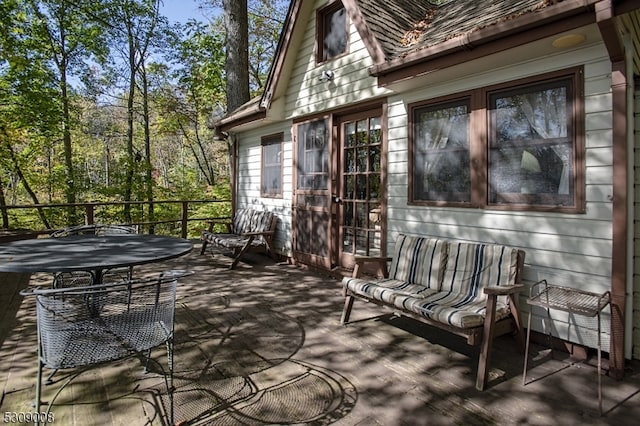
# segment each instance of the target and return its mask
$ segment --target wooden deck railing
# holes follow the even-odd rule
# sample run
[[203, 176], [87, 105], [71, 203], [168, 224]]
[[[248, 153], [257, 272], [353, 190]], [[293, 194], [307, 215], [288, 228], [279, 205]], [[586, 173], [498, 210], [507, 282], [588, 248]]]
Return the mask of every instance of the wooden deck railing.
[[[3, 219], [3, 229], [9, 229], [13, 228], [28, 229], [33, 232], [45, 234], [57, 229], [72, 225], [102, 223], [129, 225], [137, 226], [144, 233], [157, 233], [180, 236], [185, 238], [199, 234], [200, 229], [204, 228], [205, 221], [228, 217], [231, 210], [231, 202], [227, 200], [165, 200], [163, 201], [101, 202], [66, 204], [10, 205], [0, 207]], [[51, 218], [49, 227], [42, 224], [37, 215], [31, 215], [31, 220], [25, 220], [23, 215], [11, 214], [16, 212], [29, 210], [45, 212], [46, 216]], [[64, 212], [73, 207], [78, 210], [79, 223], [62, 223], [55, 217], [65, 217]], [[124, 216], [125, 205], [129, 208], [132, 219], [125, 221]], [[205, 214], [198, 213], [197, 208], [204, 205], [209, 205], [204, 208]], [[149, 206], [152, 206], [153, 214], [149, 216]], [[162, 210], [155, 209], [162, 206]]]

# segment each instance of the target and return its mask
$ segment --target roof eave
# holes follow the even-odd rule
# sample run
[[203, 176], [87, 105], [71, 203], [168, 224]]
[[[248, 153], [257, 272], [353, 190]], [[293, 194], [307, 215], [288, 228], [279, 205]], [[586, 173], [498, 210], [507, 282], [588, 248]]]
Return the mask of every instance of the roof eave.
[[251, 101], [231, 114], [214, 123], [214, 128], [219, 132], [227, 132], [234, 128], [244, 124], [267, 118], [266, 117], [266, 110], [263, 106], [262, 108], [260, 100], [263, 98], [258, 98]]

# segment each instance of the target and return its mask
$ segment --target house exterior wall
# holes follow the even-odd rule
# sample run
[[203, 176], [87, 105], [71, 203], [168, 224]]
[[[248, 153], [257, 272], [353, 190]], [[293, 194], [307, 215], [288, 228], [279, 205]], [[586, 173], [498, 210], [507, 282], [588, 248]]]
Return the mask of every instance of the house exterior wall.
[[[347, 54], [322, 64], [316, 64], [315, 46], [316, 28], [316, 16], [313, 12], [309, 17], [305, 37], [301, 44], [288, 85], [285, 102], [285, 118], [295, 118], [310, 115], [386, 95], [388, 91], [377, 86], [377, 79], [369, 75], [368, 67], [372, 65], [372, 60], [358, 32], [352, 22], [349, 26], [349, 50]], [[318, 80], [324, 70], [331, 70], [334, 74], [334, 81], [326, 82]], [[318, 0], [315, 8], [322, 8], [330, 2], [325, 0]]]
[[[250, 207], [255, 209], [272, 211], [278, 217], [278, 221], [274, 238], [274, 247], [278, 253], [289, 256], [291, 252], [291, 211], [292, 189], [292, 154], [291, 121], [284, 121], [236, 135], [239, 142], [237, 171], [238, 185], [236, 202], [238, 208], [245, 208]], [[262, 156], [261, 137], [282, 132], [284, 136], [282, 145], [283, 155], [282, 161], [283, 167], [283, 193], [282, 198], [261, 197], [261, 166]]]
[[[590, 42], [571, 51], [547, 51], [539, 56], [532, 57], [542, 44], [550, 44], [550, 40], [540, 40], [517, 49], [477, 60], [385, 87], [378, 87], [376, 78], [369, 75], [368, 68], [373, 63], [357, 31], [351, 24], [349, 53], [325, 64], [316, 64], [315, 52], [316, 17], [313, 13], [308, 17], [306, 34], [298, 50], [284, 99], [284, 120], [256, 129], [239, 133], [238, 207], [254, 205], [276, 212], [279, 218], [276, 247], [281, 254], [291, 256], [291, 205], [293, 194], [293, 148], [292, 127], [295, 121], [375, 98], [386, 98], [388, 105], [388, 164], [387, 237], [389, 254], [399, 232], [510, 245], [524, 249], [526, 253], [524, 281], [530, 285], [544, 278], [550, 283], [601, 293], [611, 288], [612, 219], [612, 121], [611, 66], [606, 49], [594, 27], [583, 29], [591, 35]], [[585, 158], [586, 212], [582, 214], [417, 206], [408, 204], [408, 104], [543, 74], [577, 66], [584, 68]], [[260, 137], [284, 131], [284, 191], [282, 199], [260, 198]], [[552, 310], [554, 336], [591, 347], [597, 347], [596, 321]], [[609, 351], [610, 316], [606, 310], [602, 324], [603, 350]], [[532, 328], [546, 333], [541, 311], [534, 311]], [[335, 72], [334, 82], [320, 82], [319, 77], [325, 68]], [[525, 302], [528, 290], [520, 296], [524, 321], [529, 311]], [[634, 313], [633, 324], [640, 324], [640, 314]], [[633, 356], [640, 357], [640, 351], [635, 342]], [[323, 7], [328, 1], [316, 1], [316, 7]], [[640, 334], [634, 333], [634, 342], [640, 341]], [[636, 114], [636, 129], [640, 128]], [[635, 297], [634, 306], [640, 303]]]
[[[600, 293], [609, 290], [611, 285], [612, 191], [612, 166], [611, 125], [612, 121], [610, 63], [603, 44], [592, 44], [569, 55], [565, 53], [533, 58], [497, 68], [482, 70], [470, 64], [464, 65], [470, 72], [465, 75], [454, 70], [446, 71], [451, 75], [459, 75], [455, 80], [442, 79], [442, 83], [410, 88], [406, 86], [403, 93], [389, 97], [388, 240], [391, 244], [399, 233], [426, 234], [441, 237], [504, 244], [522, 248], [526, 252], [524, 282], [530, 284], [545, 278], [551, 284], [562, 285]], [[586, 169], [586, 214], [551, 213], [461, 208], [431, 207], [409, 205], [407, 192], [408, 178], [408, 107], [410, 103], [452, 94], [577, 66], [584, 66], [584, 89]], [[593, 347], [597, 346], [597, 322], [552, 310], [553, 334], [567, 340]], [[603, 350], [609, 349], [609, 316], [606, 312], [603, 321]], [[533, 330], [545, 331], [540, 312], [534, 311]], [[529, 309], [525, 302], [528, 290], [521, 297], [521, 307], [526, 319]]]

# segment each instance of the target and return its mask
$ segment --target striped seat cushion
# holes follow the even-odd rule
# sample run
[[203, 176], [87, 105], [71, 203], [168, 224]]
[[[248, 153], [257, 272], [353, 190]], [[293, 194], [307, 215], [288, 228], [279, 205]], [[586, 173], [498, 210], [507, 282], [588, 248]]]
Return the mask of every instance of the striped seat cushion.
[[441, 282], [447, 257], [447, 251], [448, 243], [443, 240], [411, 236], [400, 234], [396, 241], [394, 253], [390, 267], [389, 273], [389, 277], [395, 280], [412, 284], [418, 284], [423, 287], [438, 291]]
[[[444, 324], [464, 329], [482, 326], [485, 318], [486, 302], [477, 300], [470, 301], [466, 299], [464, 295], [450, 292], [438, 292], [422, 298], [418, 298], [409, 296], [398, 296], [394, 298], [393, 304], [400, 309], [411, 312]], [[502, 301], [498, 301], [496, 309], [496, 321], [506, 318], [510, 314], [510, 310], [508, 305]]]
[[[215, 245], [231, 249], [236, 249], [241, 248], [245, 246], [250, 237], [244, 237], [234, 234], [222, 234], [212, 233], [207, 231], [203, 231], [201, 237], [202, 240]], [[265, 245], [264, 241], [256, 237], [251, 243], [251, 247], [259, 247]]]
[[386, 303], [393, 304], [397, 296], [410, 296], [418, 298], [422, 298], [434, 293], [434, 290], [419, 284], [415, 284], [393, 279], [386, 279], [376, 280], [344, 277], [342, 283], [344, 287], [354, 293], [369, 298], [382, 301]]
[[[517, 249], [499, 245], [450, 242], [448, 254], [441, 291], [424, 298], [416, 298], [408, 297], [395, 299], [395, 305], [439, 322], [461, 328], [469, 328], [482, 325], [484, 320], [487, 297], [483, 290], [488, 286], [505, 286], [514, 284], [517, 270]], [[506, 296], [499, 296], [497, 302], [497, 310], [496, 319], [502, 319], [510, 313]]]

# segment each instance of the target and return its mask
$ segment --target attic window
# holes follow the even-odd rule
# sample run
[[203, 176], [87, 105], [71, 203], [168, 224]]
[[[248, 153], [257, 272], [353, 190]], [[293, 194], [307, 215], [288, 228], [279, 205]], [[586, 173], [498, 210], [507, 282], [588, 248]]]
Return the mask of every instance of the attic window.
[[317, 62], [321, 63], [339, 56], [347, 52], [347, 44], [348, 36], [346, 11], [341, 2], [338, 1], [319, 11], [317, 21], [318, 26], [317, 49]]

